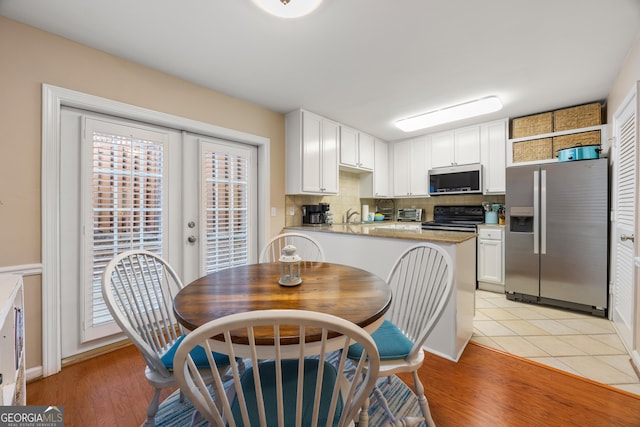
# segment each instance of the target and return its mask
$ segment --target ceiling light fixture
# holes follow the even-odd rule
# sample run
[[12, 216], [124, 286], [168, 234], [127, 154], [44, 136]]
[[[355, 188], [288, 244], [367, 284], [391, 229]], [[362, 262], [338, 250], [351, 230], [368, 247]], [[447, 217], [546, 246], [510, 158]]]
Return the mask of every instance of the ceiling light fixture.
[[252, 0], [256, 5], [265, 11], [273, 15], [284, 18], [298, 18], [313, 12], [320, 4], [322, 0]]
[[437, 110], [403, 119], [396, 121], [396, 126], [405, 132], [409, 132], [464, 119], [499, 111], [503, 107], [501, 102], [496, 96], [491, 96], [476, 100]]

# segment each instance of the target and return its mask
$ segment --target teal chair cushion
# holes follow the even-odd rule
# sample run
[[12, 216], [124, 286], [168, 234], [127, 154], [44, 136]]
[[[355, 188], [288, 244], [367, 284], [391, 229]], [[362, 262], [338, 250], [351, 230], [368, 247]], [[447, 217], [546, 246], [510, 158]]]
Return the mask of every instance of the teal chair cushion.
[[[196, 346], [190, 353], [191, 357], [198, 368], [203, 369], [209, 369], [210, 367], [204, 348], [200, 346]], [[161, 360], [168, 370], [173, 370], [173, 362], [175, 353], [178, 347], [186, 335], [181, 335], [172, 346], [161, 358]], [[230, 365], [228, 356], [213, 352], [215, 362], [220, 366]]]
[[[379, 352], [381, 360], [402, 359], [408, 355], [414, 343], [406, 337], [392, 322], [385, 320], [381, 326], [372, 333], [372, 337], [375, 342]], [[352, 344], [348, 351], [348, 358], [358, 360], [362, 353], [363, 349], [360, 344]]]
[[[299, 360], [286, 360], [282, 362], [283, 382], [283, 397], [285, 417], [284, 422], [285, 426], [295, 425], [298, 366]], [[274, 361], [267, 361], [259, 364], [259, 368], [263, 397], [265, 402], [267, 426], [277, 426], [276, 366]], [[316, 359], [304, 359], [304, 376], [302, 425], [306, 426], [313, 425], [312, 418], [315, 395], [316, 377], [320, 361]], [[318, 426], [326, 426], [327, 422], [330, 401], [335, 383], [338, 379], [338, 374], [334, 366], [325, 361], [324, 373], [321, 391], [321, 402], [319, 412]], [[241, 381], [250, 417], [251, 426], [260, 425], [257, 407], [256, 390], [253, 373], [253, 366], [242, 375]], [[232, 403], [232, 413], [237, 425], [243, 426], [239, 402], [236, 397]], [[337, 403], [336, 412], [332, 424], [337, 425], [343, 409], [343, 402], [340, 397]]]

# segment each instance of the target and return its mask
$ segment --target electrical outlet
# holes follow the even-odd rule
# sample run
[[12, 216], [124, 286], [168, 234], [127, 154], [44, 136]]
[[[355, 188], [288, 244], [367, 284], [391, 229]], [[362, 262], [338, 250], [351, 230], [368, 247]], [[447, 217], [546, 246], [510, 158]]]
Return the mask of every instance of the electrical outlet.
[[276, 216], [276, 207], [272, 207], [271, 210], [271, 216], [274, 217]]
[[295, 207], [290, 207], [289, 211], [289, 215], [292, 216], [296, 215], [295, 214]]

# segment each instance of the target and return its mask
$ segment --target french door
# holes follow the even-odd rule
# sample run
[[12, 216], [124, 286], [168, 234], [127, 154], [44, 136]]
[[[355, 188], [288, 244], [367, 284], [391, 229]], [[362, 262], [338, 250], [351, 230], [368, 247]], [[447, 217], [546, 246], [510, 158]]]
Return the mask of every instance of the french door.
[[257, 229], [256, 148], [194, 135], [184, 132], [71, 109], [63, 109], [61, 116], [61, 229], [64, 239], [61, 244], [62, 286], [61, 350], [63, 359], [121, 339], [117, 325], [113, 322], [101, 296], [102, 273], [108, 262], [117, 254], [130, 249], [149, 250], [167, 259], [178, 272], [185, 283], [211, 271], [256, 261], [257, 255]]
[[187, 237], [184, 249], [183, 278], [185, 284], [208, 273], [222, 269], [256, 262], [258, 253], [257, 230], [258, 219], [257, 214], [257, 150], [252, 146], [191, 134], [184, 134], [183, 162], [184, 166], [184, 185], [182, 193], [184, 202], [183, 217], [183, 226]]

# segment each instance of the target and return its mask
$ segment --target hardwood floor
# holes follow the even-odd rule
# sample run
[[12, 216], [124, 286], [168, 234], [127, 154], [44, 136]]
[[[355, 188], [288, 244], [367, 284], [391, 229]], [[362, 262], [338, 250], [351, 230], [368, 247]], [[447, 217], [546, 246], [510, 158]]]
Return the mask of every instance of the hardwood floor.
[[[428, 353], [419, 374], [425, 386], [434, 420], [439, 427], [456, 426], [474, 426], [491, 427], [600, 425], [615, 426], [640, 426], [640, 397], [589, 381], [536, 363], [475, 344], [470, 342], [458, 364]], [[138, 426], [143, 422], [152, 390], [143, 376], [144, 362], [136, 348], [130, 346], [63, 368], [62, 373], [27, 384], [27, 404], [32, 405], [64, 405], [65, 427], [108, 426]], [[171, 391], [164, 391], [162, 399], [169, 395]]]

